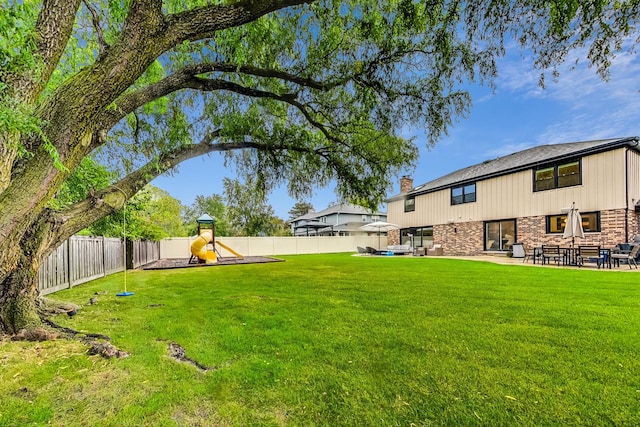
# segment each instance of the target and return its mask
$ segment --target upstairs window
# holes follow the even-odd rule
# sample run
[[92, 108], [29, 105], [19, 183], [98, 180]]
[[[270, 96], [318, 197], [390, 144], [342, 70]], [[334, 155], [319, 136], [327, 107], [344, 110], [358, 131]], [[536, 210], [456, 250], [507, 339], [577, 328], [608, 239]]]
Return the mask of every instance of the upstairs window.
[[411, 212], [415, 211], [415, 196], [410, 196], [404, 200], [404, 212]]
[[558, 188], [579, 185], [581, 184], [580, 161], [576, 161], [574, 162], [568, 163], [558, 166]]
[[466, 185], [462, 186], [454, 187], [451, 190], [451, 205], [455, 205], [460, 204], [474, 202], [476, 201], [476, 184], [474, 183]]
[[541, 167], [534, 170], [534, 191], [541, 191], [578, 185], [581, 185], [581, 162], [579, 161], [574, 161]]

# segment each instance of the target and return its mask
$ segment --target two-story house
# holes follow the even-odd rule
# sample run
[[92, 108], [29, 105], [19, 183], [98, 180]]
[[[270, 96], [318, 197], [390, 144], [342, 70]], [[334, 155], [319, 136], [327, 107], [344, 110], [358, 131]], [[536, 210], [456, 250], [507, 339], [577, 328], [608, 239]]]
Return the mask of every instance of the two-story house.
[[361, 206], [350, 204], [338, 204], [318, 212], [312, 210], [304, 215], [294, 219], [291, 222], [292, 232], [295, 236], [318, 235], [328, 235], [351, 236], [365, 235], [370, 234], [358, 228], [364, 225], [376, 221], [386, 221], [387, 214], [383, 212], [373, 212]]
[[401, 226], [401, 230], [389, 233], [389, 244], [408, 244], [413, 236], [414, 247], [441, 244], [445, 254], [464, 255], [509, 251], [515, 241], [534, 246], [545, 244], [571, 244], [562, 237], [566, 216], [562, 210], [574, 204], [581, 212], [585, 239], [576, 239], [576, 244], [597, 244], [607, 247], [632, 240], [639, 232], [640, 190], [640, 150], [638, 137], [623, 138], [539, 146], [487, 161], [456, 171], [416, 187], [408, 176], [401, 179], [401, 192], [388, 200], [388, 220]]

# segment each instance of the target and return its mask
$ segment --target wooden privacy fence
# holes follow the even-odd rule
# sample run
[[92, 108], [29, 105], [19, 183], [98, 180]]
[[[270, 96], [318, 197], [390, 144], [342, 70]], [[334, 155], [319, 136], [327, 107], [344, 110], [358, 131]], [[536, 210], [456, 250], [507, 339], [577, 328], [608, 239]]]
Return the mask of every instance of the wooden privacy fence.
[[159, 242], [146, 240], [137, 240], [135, 241], [128, 241], [127, 254], [128, 254], [127, 267], [129, 269], [135, 269], [160, 259], [159, 252], [160, 254], [160, 247]]
[[[50, 294], [59, 290], [68, 288], [102, 277], [118, 272], [123, 271], [123, 259], [124, 255], [122, 239], [115, 238], [77, 236], [72, 236], [45, 259], [41, 263], [38, 276], [38, 289], [42, 295]], [[159, 243], [148, 241], [128, 241], [127, 256], [127, 265], [129, 269], [139, 267], [159, 259]]]

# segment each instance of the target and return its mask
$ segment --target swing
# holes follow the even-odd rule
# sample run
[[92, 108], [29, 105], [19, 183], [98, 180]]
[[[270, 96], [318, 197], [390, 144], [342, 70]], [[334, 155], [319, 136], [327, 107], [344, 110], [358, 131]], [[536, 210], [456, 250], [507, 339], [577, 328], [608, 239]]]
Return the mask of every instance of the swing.
[[134, 295], [134, 292], [127, 292], [127, 253], [126, 246], [127, 248], [126, 235], [126, 207], [127, 197], [123, 190], [117, 187], [114, 187], [122, 192], [125, 197], [123, 216], [123, 256], [124, 278], [124, 291], [116, 294], [118, 297], [130, 296]]

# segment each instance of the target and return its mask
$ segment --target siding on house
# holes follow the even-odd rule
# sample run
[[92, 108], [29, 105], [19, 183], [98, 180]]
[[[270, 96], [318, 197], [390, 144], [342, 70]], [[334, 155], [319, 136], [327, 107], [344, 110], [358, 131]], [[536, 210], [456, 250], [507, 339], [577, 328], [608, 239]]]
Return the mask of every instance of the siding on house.
[[633, 150], [628, 150], [628, 186], [629, 190], [628, 199], [628, 205], [633, 211], [634, 205], [640, 201], [640, 153]]
[[[611, 246], [635, 236], [639, 231], [638, 215], [635, 211], [635, 205], [640, 203], [640, 155], [632, 137], [627, 139], [595, 141], [538, 147], [520, 152], [495, 161], [503, 165], [503, 171], [491, 161], [457, 171], [393, 197], [388, 202], [388, 219], [404, 228], [433, 226], [433, 242], [442, 244], [446, 254], [477, 254], [484, 250], [484, 221], [515, 219], [517, 240], [533, 244], [560, 243], [561, 236], [546, 233], [546, 216], [559, 214], [574, 202], [581, 212], [600, 212], [601, 232], [589, 233], [581, 243], [593, 243]], [[548, 162], [541, 154], [545, 152], [556, 155], [551, 160], [581, 159], [581, 182], [579, 185], [534, 192], [534, 167]], [[475, 180], [476, 202], [451, 205], [451, 187], [471, 183]], [[404, 200], [408, 195], [415, 197], [415, 211], [404, 213]], [[390, 245], [401, 239], [399, 232], [390, 234]]]
[[[611, 164], [624, 165], [624, 148], [582, 158], [582, 185], [538, 192], [533, 192], [533, 171], [529, 170], [476, 182], [476, 202], [451, 205], [451, 192], [449, 188], [431, 193], [415, 196], [415, 211], [405, 213], [403, 201], [390, 202], [388, 206], [389, 221], [405, 227], [444, 224], [452, 222], [482, 221], [531, 216], [560, 214], [561, 209], [570, 206], [574, 201], [582, 212], [625, 208], [625, 170], [619, 167], [612, 168]], [[640, 167], [640, 156], [633, 156], [636, 160]]]

